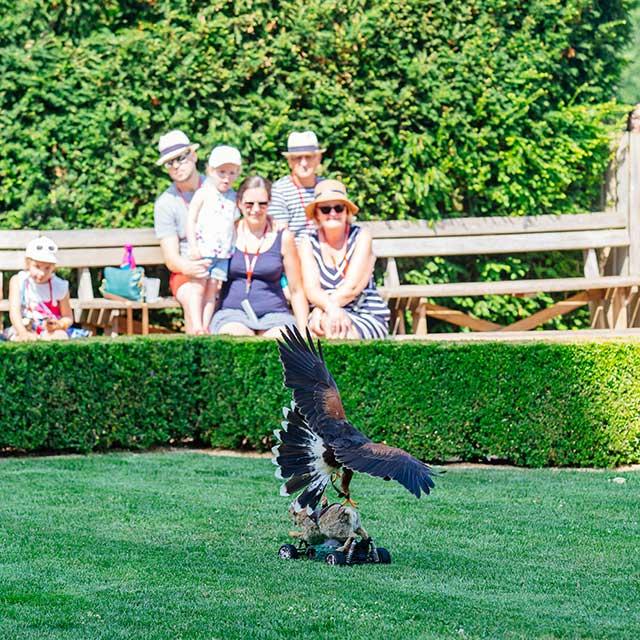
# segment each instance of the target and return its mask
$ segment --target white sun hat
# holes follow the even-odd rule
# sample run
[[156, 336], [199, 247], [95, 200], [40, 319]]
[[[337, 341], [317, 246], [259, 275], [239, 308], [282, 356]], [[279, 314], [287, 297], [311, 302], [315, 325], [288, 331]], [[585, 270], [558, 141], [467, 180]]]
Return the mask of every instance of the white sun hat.
[[238, 149], [234, 147], [226, 145], [219, 145], [214, 148], [211, 153], [208, 161], [208, 165], [213, 168], [216, 168], [227, 163], [242, 166], [241, 155]]
[[173, 130], [160, 137], [158, 148], [160, 156], [156, 163], [157, 166], [161, 166], [166, 162], [181, 155], [187, 150], [196, 151], [200, 145], [191, 143], [189, 139], [185, 133], [179, 130]]
[[58, 261], [56, 253], [58, 249], [57, 245], [50, 239], [44, 236], [40, 236], [31, 240], [27, 245], [26, 250], [26, 257], [41, 262], [56, 264]]
[[327, 150], [320, 148], [316, 134], [312, 131], [297, 132], [295, 131], [288, 136], [287, 147], [287, 151], [282, 153], [285, 156], [297, 155], [311, 153], [323, 153]]

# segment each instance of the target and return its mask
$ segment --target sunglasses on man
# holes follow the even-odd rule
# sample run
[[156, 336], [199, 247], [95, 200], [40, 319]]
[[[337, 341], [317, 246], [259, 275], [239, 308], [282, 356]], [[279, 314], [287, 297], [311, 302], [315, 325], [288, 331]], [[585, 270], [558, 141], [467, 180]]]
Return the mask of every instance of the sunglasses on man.
[[192, 152], [188, 151], [175, 158], [169, 160], [164, 163], [164, 167], [168, 169], [175, 168], [179, 167], [189, 159], [191, 153]]
[[338, 205], [328, 206], [319, 206], [318, 208], [320, 212], [324, 215], [330, 215], [331, 211], [335, 211], [338, 215], [345, 211], [345, 205], [339, 204]]
[[253, 209], [253, 208], [256, 203], [260, 208], [264, 208], [268, 206], [269, 202], [265, 201], [253, 202], [252, 200], [251, 202], [247, 201], [242, 204], [249, 209]]

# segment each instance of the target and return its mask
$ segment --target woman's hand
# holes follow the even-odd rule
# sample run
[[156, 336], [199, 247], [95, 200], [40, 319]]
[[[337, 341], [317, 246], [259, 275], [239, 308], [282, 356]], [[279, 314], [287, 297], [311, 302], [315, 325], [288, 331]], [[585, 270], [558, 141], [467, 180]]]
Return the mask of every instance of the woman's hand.
[[324, 313], [321, 308], [315, 307], [312, 311], [310, 315], [308, 320], [308, 324], [309, 328], [313, 334], [319, 337], [325, 336], [325, 332], [323, 328], [322, 324]]
[[352, 324], [349, 316], [343, 308], [336, 304], [332, 303], [325, 310], [326, 317], [325, 324], [325, 330], [329, 338], [338, 338], [343, 339], [347, 337]]

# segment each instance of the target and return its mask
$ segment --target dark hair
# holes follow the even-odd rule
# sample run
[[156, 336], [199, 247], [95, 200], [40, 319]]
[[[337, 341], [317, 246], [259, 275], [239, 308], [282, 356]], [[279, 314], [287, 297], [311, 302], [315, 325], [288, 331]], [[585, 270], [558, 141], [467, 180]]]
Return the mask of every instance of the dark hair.
[[249, 189], [258, 188], [262, 188], [266, 190], [268, 195], [268, 199], [271, 200], [271, 183], [269, 180], [258, 175], [249, 176], [243, 180], [236, 194], [236, 202], [240, 205], [244, 193]]
[[632, 129], [632, 120], [633, 114], [640, 110], [640, 102], [633, 107], [633, 108], [628, 114], [627, 116], [626, 131], [631, 131]]

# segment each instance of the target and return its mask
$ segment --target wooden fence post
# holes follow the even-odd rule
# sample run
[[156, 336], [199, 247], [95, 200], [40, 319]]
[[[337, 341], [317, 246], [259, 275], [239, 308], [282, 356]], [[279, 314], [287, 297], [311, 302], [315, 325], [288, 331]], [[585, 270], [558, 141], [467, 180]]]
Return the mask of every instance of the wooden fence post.
[[[627, 156], [628, 164], [628, 177], [627, 204], [628, 224], [630, 240], [629, 255], [629, 274], [635, 276], [640, 275], [640, 132], [629, 133], [629, 148]], [[629, 307], [629, 326], [640, 326], [640, 315], [639, 311], [640, 301], [640, 296], [637, 291], [631, 296]]]

